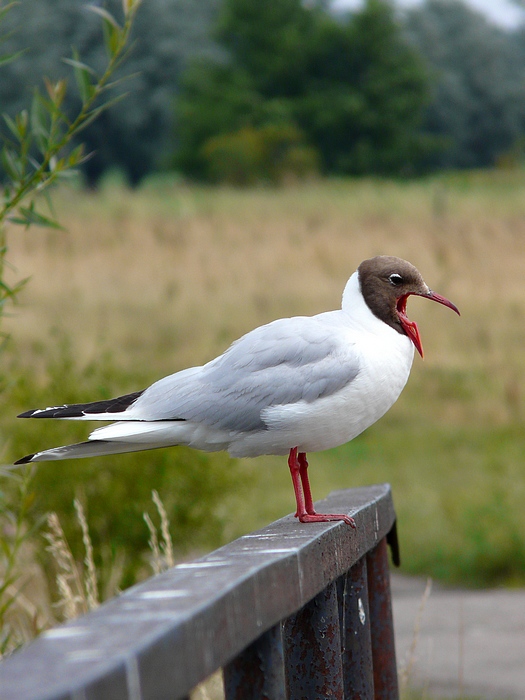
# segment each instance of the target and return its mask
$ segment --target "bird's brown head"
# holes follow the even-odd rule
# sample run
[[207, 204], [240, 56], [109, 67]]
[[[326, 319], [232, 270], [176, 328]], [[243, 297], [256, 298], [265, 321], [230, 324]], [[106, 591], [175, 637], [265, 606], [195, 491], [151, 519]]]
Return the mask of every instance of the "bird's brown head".
[[414, 295], [423, 297], [447, 306], [459, 315], [459, 310], [451, 301], [429, 289], [418, 270], [409, 262], [393, 256], [376, 256], [362, 262], [358, 269], [359, 281], [362, 295], [371, 311], [380, 319], [399, 332], [408, 336], [421, 356], [423, 358], [423, 349], [417, 324], [408, 318], [406, 312], [406, 304], [409, 296]]

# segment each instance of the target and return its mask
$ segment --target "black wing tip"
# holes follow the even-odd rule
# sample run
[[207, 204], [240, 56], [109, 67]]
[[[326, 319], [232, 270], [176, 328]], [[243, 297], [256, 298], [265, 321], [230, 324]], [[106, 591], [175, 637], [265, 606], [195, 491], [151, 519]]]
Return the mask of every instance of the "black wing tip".
[[14, 465], [21, 465], [26, 464], [32, 462], [33, 458], [36, 456], [36, 452], [32, 454], [26, 455], [26, 456], [14, 462]]
[[17, 416], [19, 418], [73, 418], [82, 417], [86, 414], [84, 411], [79, 409], [78, 406], [70, 406], [66, 405], [63, 406], [45, 409], [33, 409], [22, 413]]
[[42, 409], [33, 409], [22, 413], [17, 416], [19, 418], [80, 418], [92, 416], [102, 413], [122, 413], [133, 404], [136, 400], [143, 392], [143, 390], [118, 397], [113, 399], [97, 401], [83, 404], [70, 404]]
[[35, 414], [35, 409], [30, 409], [32, 410], [29, 410], [17, 415], [17, 418], [28, 418], [33, 417], [34, 412]]

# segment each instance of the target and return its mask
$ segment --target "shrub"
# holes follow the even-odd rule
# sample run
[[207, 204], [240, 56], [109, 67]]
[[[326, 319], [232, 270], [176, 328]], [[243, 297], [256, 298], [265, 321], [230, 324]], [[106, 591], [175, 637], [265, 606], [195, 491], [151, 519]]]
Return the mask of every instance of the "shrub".
[[270, 124], [259, 128], [246, 127], [229, 134], [222, 134], [209, 139], [203, 146], [202, 155], [207, 165], [208, 175], [211, 181], [241, 186], [251, 185], [263, 182], [278, 184], [291, 180], [297, 180], [315, 176], [319, 170], [319, 156], [316, 149], [308, 146], [304, 143], [302, 132], [292, 124], [274, 125]]

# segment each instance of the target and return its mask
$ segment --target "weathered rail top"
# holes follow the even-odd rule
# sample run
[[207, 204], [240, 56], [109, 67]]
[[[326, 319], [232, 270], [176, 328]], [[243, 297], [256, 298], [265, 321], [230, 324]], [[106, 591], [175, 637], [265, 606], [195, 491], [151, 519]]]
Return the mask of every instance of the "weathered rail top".
[[[0, 663], [0, 700], [151, 700], [184, 698], [202, 680], [217, 669], [228, 665], [267, 631], [294, 615], [313, 599], [352, 568], [388, 536], [396, 560], [395, 515], [389, 484], [335, 492], [319, 505], [320, 512], [346, 512], [356, 520], [356, 530], [341, 522], [302, 525], [290, 515], [258, 531], [243, 537], [193, 562], [180, 564], [169, 570], [127, 590], [88, 615], [44, 633], [39, 639]], [[363, 622], [360, 597], [359, 619]]]

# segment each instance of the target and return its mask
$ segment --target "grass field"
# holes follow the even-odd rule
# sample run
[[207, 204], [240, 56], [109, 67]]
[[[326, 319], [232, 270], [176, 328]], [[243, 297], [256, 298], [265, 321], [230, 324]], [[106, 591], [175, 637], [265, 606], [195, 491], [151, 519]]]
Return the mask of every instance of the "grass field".
[[[280, 190], [264, 189], [237, 190], [189, 187], [169, 178], [156, 178], [134, 192], [108, 180], [97, 194], [65, 189], [55, 196], [56, 213], [68, 231], [11, 231], [9, 258], [13, 277], [31, 278], [3, 328], [12, 335], [3, 356], [5, 370], [1, 430], [4, 463], [29, 451], [84, 438], [86, 426], [15, 421], [16, 412], [54, 402], [92, 400], [139, 389], [162, 375], [209, 360], [243, 332], [279, 316], [314, 313], [338, 307], [344, 283], [362, 259], [381, 253], [407, 258], [419, 268], [430, 287], [454, 301], [462, 311], [461, 319], [442, 307], [414, 298], [409, 301], [409, 316], [418, 322], [426, 354], [424, 362], [416, 356], [411, 378], [397, 405], [377, 424], [347, 446], [311, 456], [311, 479], [316, 499], [332, 490], [383, 481], [392, 483], [399, 523], [404, 570], [467, 586], [525, 583], [525, 446], [523, 397], [525, 370], [525, 174], [496, 172], [456, 175], [409, 183], [365, 180], [320, 182]], [[177, 448], [136, 455], [39, 466], [34, 481], [34, 518], [50, 509], [58, 511], [69, 537], [76, 539], [72, 500], [76, 494], [84, 501], [100, 562], [109, 568], [122, 551], [135, 562], [123, 579], [126, 584], [142, 572], [136, 555], [148, 547], [142, 512], [149, 507], [151, 489], [157, 488], [171, 516], [174, 540], [181, 553], [212, 547], [292, 511], [294, 500], [285, 459], [271, 457], [236, 461]]]

